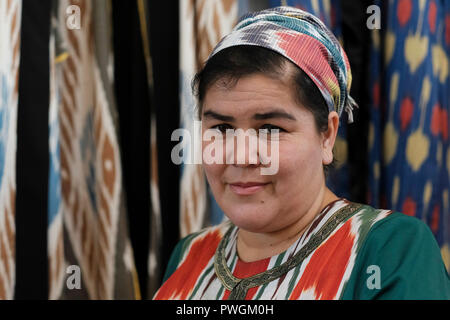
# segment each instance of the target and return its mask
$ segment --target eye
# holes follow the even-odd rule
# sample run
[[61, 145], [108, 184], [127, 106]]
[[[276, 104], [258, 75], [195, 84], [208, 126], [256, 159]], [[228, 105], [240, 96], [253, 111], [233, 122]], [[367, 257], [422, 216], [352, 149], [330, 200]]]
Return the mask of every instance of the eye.
[[259, 130], [263, 130], [267, 132], [267, 134], [270, 134], [271, 132], [271, 130], [279, 130], [279, 132], [284, 132], [286, 131], [282, 128], [271, 124], [265, 124], [259, 128], [261, 129]]
[[226, 130], [229, 129], [233, 129], [233, 127], [232, 126], [228, 124], [222, 123], [223, 124], [218, 124], [211, 127], [211, 129], [215, 129], [220, 131], [221, 133], [226, 134]]

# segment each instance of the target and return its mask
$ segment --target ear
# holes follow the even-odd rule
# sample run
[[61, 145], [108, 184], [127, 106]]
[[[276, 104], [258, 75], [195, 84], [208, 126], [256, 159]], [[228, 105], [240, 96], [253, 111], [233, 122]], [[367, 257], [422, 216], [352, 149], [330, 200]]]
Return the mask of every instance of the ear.
[[333, 160], [333, 149], [335, 142], [339, 126], [339, 116], [336, 111], [331, 111], [328, 116], [328, 129], [324, 132], [322, 132], [322, 164], [326, 165], [330, 164]]

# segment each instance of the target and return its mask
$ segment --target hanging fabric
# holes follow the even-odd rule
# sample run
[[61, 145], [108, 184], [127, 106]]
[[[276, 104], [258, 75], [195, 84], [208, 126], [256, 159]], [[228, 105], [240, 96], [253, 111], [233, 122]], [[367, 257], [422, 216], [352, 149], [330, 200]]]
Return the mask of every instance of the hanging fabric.
[[376, 2], [384, 16], [381, 30], [374, 30], [372, 36], [371, 67], [371, 83], [370, 88], [372, 104], [370, 111], [369, 141], [369, 203], [375, 206], [393, 209], [418, 218], [428, 224], [441, 247], [441, 252], [447, 267], [450, 271], [450, 206], [449, 201], [450, 173], [450, 139], [448, 131], [450, 100], [449, 58], [450, 52], [450, 2], [443, 0], [396, 0], [388, 2]]
[[161, 259], [162, 224], [161, 215], [159, 187], [158, 151], [157, 140], [157, 116], [154, 93], [154, 84], [153, 65], [150, 42], [151, 41], [150, 32], [150, 14], [147, 1], [142, 0], [137, 0], [142, 44], [145, 61], [150, 109], [150, 175], [149, 173], [151, 202], [150, 215], [150, 243], [148, 255], [148, 280], [147, 297], [152, 297], [158, 288], [161, 280], [161, 267], [159, 263]]
[[[51, 148], [52, 154], [51, 159], [55, 177], [50, 187], [49, 202], [54, 204], [49, 212], [49, 247], [51, 298], [55, 299], [60, 298], [64, 299], [78, 297], [90, 299], [134, 299], [137, 289], [133, 252], [128, 236], [128, 229], [123, 200], [122, 177], [122, 169], [117, 134], [117, 126], [114, 120], [114, 106], [111, 93], [111, 81], [106, 70], [111, 67], [110, 51], [109, 18], [101, 15], [108, 15], [107, 1], [74, 1], [62, 0], [57, 2], [54, 31], [52, 38], [54, 49], [53, 65], [52, 98], [50, 121], [51, 128], [55, 128], [50, 139], [56, 147]], [[61, 273], [69, 266], [78, 267], [82, 276], [81, 290], [74, 290], [65, 285], [61, 286]], [[68, 21], [71, 16], [81, 22], [77, 28], [76, 21]], [[98, 58], [107, 59], [100, 64]]]
[[16, 132], [18, 100], [18, 85], [20, 54], [21, 14], [22, 4], [20, 0], [0, 1], [0, 300], [7, 299], [13, 299], [14, 295], [15, 279], [15, 213], [16, 176]]

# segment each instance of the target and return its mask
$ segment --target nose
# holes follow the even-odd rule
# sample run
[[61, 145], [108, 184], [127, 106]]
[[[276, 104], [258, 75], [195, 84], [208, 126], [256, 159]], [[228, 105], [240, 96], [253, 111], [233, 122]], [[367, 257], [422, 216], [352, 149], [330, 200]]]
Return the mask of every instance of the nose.
[[256, 167], [261, 165], [258, 148], [258, 135], [254, 129], [249, 129], [245, 131], [242, 129], [237, 129], [232, 137], [227, 141], [227, 145], [226, 156], [227, 164], [233, 164], [234, 166], [241, 167], [255, 166]]

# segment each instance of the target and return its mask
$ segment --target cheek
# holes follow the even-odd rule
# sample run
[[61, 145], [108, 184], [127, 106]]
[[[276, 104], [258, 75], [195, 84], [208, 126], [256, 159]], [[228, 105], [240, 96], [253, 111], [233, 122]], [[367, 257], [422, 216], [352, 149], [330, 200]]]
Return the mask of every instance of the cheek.
[[322, 161], [322, 154], [319, 143], [314, 140], [305, 141], [308, 139], [295, 139], [297, 140], [287, 143], [280, 143], [279, 161], [280, 165], [279, 173], [279, 177], [294, 182], [292, 183], [300, 184], [307, 183], [314, 177], [323, 172]]
[[[223, 143], [216, 141], [215, 143], [211, 141], [202, 141], [202, 166], [209, 183], [214, 190], [214, 185], [218, 185], [221, 184], [223, 172], [225, 168], [224, 164], [220, 164], [225, 162], [225, 158], [219, 159], [215, 157], [215, 152], [211, 151], [220, 146]], [[202, 131], [202, 136], [204, 134]]]
[[203, 164], [202, 166], [209, 184], [213, 190], [214, 191], [219, 191], [219, 187], [220, 189], [222, 185], [222, 178], [224, 170], [224, 165], [216, 164], [207, 165], [209, 164]]

